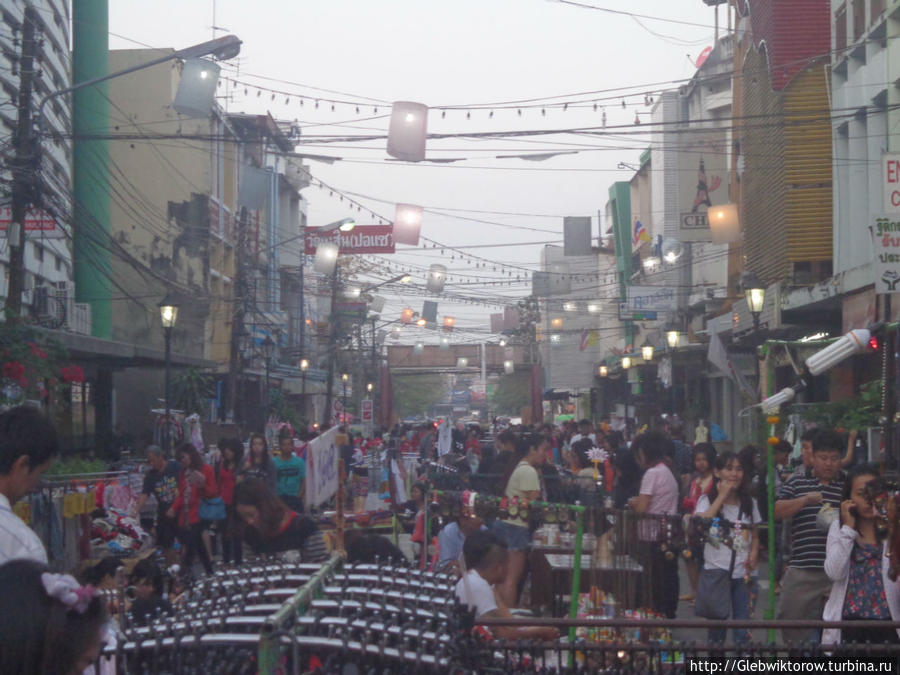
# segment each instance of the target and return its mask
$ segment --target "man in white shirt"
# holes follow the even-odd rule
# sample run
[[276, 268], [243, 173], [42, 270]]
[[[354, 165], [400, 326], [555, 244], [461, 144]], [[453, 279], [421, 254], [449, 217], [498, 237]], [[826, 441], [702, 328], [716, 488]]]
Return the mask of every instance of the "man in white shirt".
[[596, 436], [593, 430], [593, 426], [591, 420], [584, 418], [578, 424], [579, 431], [571, 437], [569, 444], [572, 446], [578, 441], [586, 438], [591, 440], [593, 446], [597, 446]]
[[15, 559], [30, 559], [47, 564], [47, 554], [38, 536], [11, 510], [16, 502], [34, 490], [43, 474], [51, 465], [59, 450], [57, 434], [52, 424], [38, 409], [28, 406], [18, 406], [0, 414], [0, 564]]
[[[476, 619], [486, 616], [508, 618], [512, 617], [510, 610], [499, 602], [494, 591], [494, 585], [502, 581], [507, 575], [507, 551], [505, 543], [490, 531], [478, 531], [467, 536], [463, 548], [464, 560], [468, 570], [457, 583], [455, 590], [457, 598], [475, 612]], [[516, 639], [556, 640], [559, 636], [558, 630], [552, 627], [512, 626], [493, 626], [490, 631], [499, 639]]]

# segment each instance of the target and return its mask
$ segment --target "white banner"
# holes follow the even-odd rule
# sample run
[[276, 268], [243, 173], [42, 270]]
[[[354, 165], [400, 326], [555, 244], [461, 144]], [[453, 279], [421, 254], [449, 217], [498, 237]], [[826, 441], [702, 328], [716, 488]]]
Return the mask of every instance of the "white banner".
[[670, 286], [626, 286], [626, 310], [631, 311], [643, 311], [674, 312], [677, 308], [677, 299], [675, 289]]
[[890, 294], [900, 292], [900, 239], [900, 216], [882, 215], [875, 218], [874, 226], [870, 228], [872, 233], [874, 249], [874, 258], [875, 294]]
[[307, 510], [319, 506], [337, 493], [340, 452], [335, 442], [337, 435], [338, 428], [334, 427], [312, 441], [308, 445], [306, 458], [307, 470], [306, 476], [305, 505]]

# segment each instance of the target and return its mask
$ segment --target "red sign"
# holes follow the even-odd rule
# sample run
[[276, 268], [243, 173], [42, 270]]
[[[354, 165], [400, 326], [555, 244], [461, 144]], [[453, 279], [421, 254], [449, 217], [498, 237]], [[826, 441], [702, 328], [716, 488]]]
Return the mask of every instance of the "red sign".
[[321, 234], [321, 228], [306, 228], [305, 251], [306, 255], [314, 255], [319, 242], [339, 243], [339, 254], [382, 253], [395, 253], [395, 247], [392, 225], [371, 225], [369, 226], [358, 226], [349, 232], [336, 231]]
[[[56, 220], [42, 209], [28, 210], [25, 221], [25, 228], [26, 232], [52, 232], [56, 230]], [[12, 213], [10, 207], [0, 207], [0, 231], [5, 231], [7, 227], [12, 221]]]
[[373, 422], [373, 401], [369, 399], [365, 399], [361, 401], [362, 422]]

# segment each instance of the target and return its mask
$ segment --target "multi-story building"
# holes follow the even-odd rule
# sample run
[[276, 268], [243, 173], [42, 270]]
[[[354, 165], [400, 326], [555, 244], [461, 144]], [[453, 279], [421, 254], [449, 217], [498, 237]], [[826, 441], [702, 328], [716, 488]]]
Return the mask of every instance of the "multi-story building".
[[[74, 302], [71, 236], [72, 146], [71, 138], [72, 120], [70, 98], [56, 96], [43, 109], [40, 172], [42, 178], [40, 196], [48, 217], [36, 208], [32, 210], [26, 227], [24, 296], [22, 302], [27, 311], [38, 323], [53, 328], [64, 328], [82, 333], [90, 333], [90, 310], [85, 306]], [[34, 50], [33, 89], [33, 108], [50, 93], [71, 86], [70, 23], [69, 3], [62, 0], [37, 0], [30, 3], [5, 3], [0, 13], [0, 86], [0, 129], [5, 137], [12, 138], [17, 125], [18, 91], [22, 75], [21, 60], [26, 46], [23, 39], [26, 6], [35, 22], [36, 45]], [[10, 187], [11, 176], [9, 159], [14, 151], [11, 140], [2, 149], [3, 162], [0, 168], [0, 222], [5, 230], [9, 221]], [[0, 248], [0, 294], [5, 300], [8, 284], [8, 246]]]

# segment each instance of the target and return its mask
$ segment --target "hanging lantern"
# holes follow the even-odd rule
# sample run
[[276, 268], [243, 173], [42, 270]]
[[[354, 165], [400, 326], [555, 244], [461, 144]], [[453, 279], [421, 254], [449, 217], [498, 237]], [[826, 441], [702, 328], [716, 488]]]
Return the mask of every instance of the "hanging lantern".
[[395, 218], [393, 224], [393, 238], [395, 244], [405, 244], [414, 246], [418, 246], [421, 228], [423, 220], [423, 207], [415, 205], [402, 203], [396, 205], [395, 212]]
[[428, 291], [435, 294], [439, 293], [443, 290], [447, 272], [446, 266], [439, 264], [432, 264], [429, 269], [426, 279], [426, 287]]
[[314, 265], [314, 270], [321, 274], [329, 275], [333, 273], [338, 256], [339, 249], [338, 245], [332, 242], [318, 242], [316, 249]]
[[642, 357], [644, 361], [649, 362], [653, 360], [654, 351], [654, 347], [649, 344], [645, 344], [641, 349], [642, 353]]
[[740, 225], [737, 206], [736, 204], [724, 204], [709, 207], [707, 214], [708, 220], [710, 226], [712, 239], [713, 243], [732, 243], [740, 240]]
[[387, 145], [387, 152], [390, 156], [404, 161], [417, 162], [422, 161], [425, 157], [427, 133], [427, 123], [428, 107], [421, 103], [405, 101], [395, 101], [392, 106]]
[[626, 370], [630, 368], [632, 364], [632, 360], [630, 356], [624, 356], [621, 361], [621, 365], [623, 369], [627, 369]]

